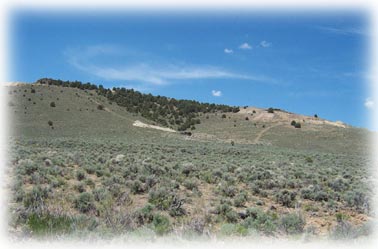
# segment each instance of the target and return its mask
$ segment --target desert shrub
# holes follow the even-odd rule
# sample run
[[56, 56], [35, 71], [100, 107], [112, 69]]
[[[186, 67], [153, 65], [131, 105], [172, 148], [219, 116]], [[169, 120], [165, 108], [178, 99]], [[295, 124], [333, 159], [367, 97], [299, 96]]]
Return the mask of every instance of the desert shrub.
[[239, 217], [238, 213], [233, 210], [230, 205], [230, 203], [224, 203], [219, 205], [218, 205], [215, 210], [215, 213], [217, 213], [221, 219], [225, 220], [226, 222], [235, 223], [237, 222]]
[[74, 203], [74, 207], [78, 210], [83, 213], [86, 213], [94, 209], [95, 208], [93, 200], [93, 195], [87, 192], [83, 192], [85, 193], [81, 193], [75, 200]]
[[279, 192], [278, 192], [275, 197], [276, 197], [276, 201], [284, 206], [289, 207], [294, 207], [295, 201], [295, 200], [297, 193], [293, 191], [283, 190]]
[[107, 199], [109, 196], [109, 192], [106, 188], [100, 187], [101, 188], [97, 188], [92, 191], [93, 196], [95, 201], [99, 202], [100, 201]]
[[94, 174], [96, 170], [97, 169], [93, 166], [87, 166], [86, 165], [85, 170], [88, 174]]
[[270, 113], [274, 113], [274, 109], [270, 107], [271, 108], [268, 108], [267, 112]]
[[224, 118], [222, 119], [226, 118], [226, 114], [222, 114], [221, 118]]
[[329, 195], [325, 192], [321, 190], [317, 191], [313, 193], [313, 197], [315, 201], [328, 201], [329, 197]]
[[39, 169], [39, 167], [32, 160], [28, 159], [22, 160], [24, 159], [20, 160], [19, 159], [18, 165], [19, 163], [19, 166], [17, 170], [23, 175], [30, 175]]
[[198, 184], [195, 178], [189, 178], [191, 179], [187, 179], [183, 182], [183, 186], [184, 186], [189, 190], [194, 191], [192, 190], [197, 190], [198, 192]]
[[182, 174], [186, 175], [184, 176], [190, 176], [188, 175], [192, 173], [195, 172], [196, 168], [193, 163], [183, 163], [182, 168]]
[[85, 177], [85, 172], [82, 170], [78, 170], [76, 173], [76, 177], [78, 181], [82, 181]]
[[31, 89], [31, 93], [36, 93], [36, 90], [35, 89]]
[[305, 224], [305, 222], [304, 218], [301, 214], [297, 213], [290, 213], [286, 215], [283, 215], [280, 219], [279, 224], [282, 230], [287, 234], [298, 234], [303, 232]]
[[348, 206], [356, 208], [356, 210], [361, 211], [367, 212], [370, 210], [370, 206], [369, 199], [362, 191], [358, 190], [354, 190], [352, 191], [347, 191], [344, 196], [344, 200], [346, 201]]
[[372, 224], [368, 222], [364, 223], [362, 226], [358, 227], [352, 225], [349, 221], [349, 216], [343, 213], [336, 213], [336, 218], [337, 224], [333, 229], [331, 232], [330, 237], [333, 239], [354, 239], [360, 236], [367, 236], [372, 234]]
[[158, 214], [153, 217], [153, 221], [152, 221], [154, 229], [157, 235], [163, 235], [168, 233], [171, 229], [171, 225], [168, 217]]
[[296, 121], [294, 120], [291, 121], [291, 126], [295, 126], [296, 125]]
[[142, 225], [151, 223], [153, 220], [154, 216], [153, 209], [154, 211], [154, 206], [148, 203], [144, 206], [144, 207], [137, 210], [135, 212], [133, 216], [138, 225]]
[[104, 110], [104, 106], [101, 104], [100, 103], [97, 107], [98, 110]]
[[175, 194], [172, 199], [172, 201], [168, 209], [170, 216], [174, 217], [179, 216], [185, 215], [186, 213], [185, 209], [183, 208], [184, 200], [180, 198]]
[[211, 173], [213, 172], [207, 171], [205, 172], [201, 175], [201, 179], [205, 181], [206, 183], [213, 184], [217, 182], [217, 177], [216, 177]]
[[42, 187], [38, 185], [39, 186], [34, 186], [30, 192], [26, 193], [25, 197], [23, 199], [23, 203], [24, 207], [34, 212], [38, 212], [44, 209], [45, 201], [47, 199], [49, 195], [49, 191], [46, 187]]
[[308, 155], [305, 159], [306, 163], [313, 163], [313, 159], [310, 157]]
[[76, 191], [77, 190], [80, 194], [81, 193], [85, 192], [85, 187], [83, 183], [78, 183], [80, 184], [76, 184], [74, 187]]
[[150, 190], [148, 199], [149, 203], [153, 204], [154, 205], [160, 210], [168, 210], [168, 209], [172, 203], [173, 198], [173, 194], [164, 187], [160, 187], [162, 188], [152, 189]]
[[299, 122], [295, 122], [297, 123], [293, 126], [296, 128], [301, 128], [301, 124]]
[[158, 182], [155, 176], [154, 175], [151, 175], [147, 176], [145, 180], [146, 188], [148, 190], [154, 187], [157, 183]]
[[90, 186], [88, 187], [94, 188], [95, 186], [95, 182], [91, 179], [89, 178], [85, 180], [85, 185]]
[[50, 105], [50, 107], [56, 107], [56, 106], [55, 102], [51, 102]]
[[234, 198], [234, 206], [237, 207], [244, 207], [245, 204], [247, 200], [247, 193], [244, 191], [243, 191]]
[[339, 192], [347, 190], [349, 187], [349, 182], [346, 180], [342, 178], [336, 178], [336, 179], [328, 183], [328, 186], [334, 190], [334, 191]]
[[249, 208], [246, 211], [246, 215], [248, 217], [244, 220], [242, 224], [247, 228], [251, 228], [256, 230], [257, 231], [262, 232], [265, 234], [273, 234], [273, 233], [276, 229], [275, 217], [269, 214], [264, 212], [262, 209], [258, 208]]
[[138, 180], [134, 180], [136, 181], [132, 181], [131, 184], [130, 189], [132, 194], [140, 194], [144, 192], [144, 188], [142, 183]]
[[228, 183], [224, 182], [219, 186], [218, 185], [217, 191], [223, 195], [223, 196], [230, 197], [234, 197], [236, 194], [238, 190], [235, 186], [227, 184]]

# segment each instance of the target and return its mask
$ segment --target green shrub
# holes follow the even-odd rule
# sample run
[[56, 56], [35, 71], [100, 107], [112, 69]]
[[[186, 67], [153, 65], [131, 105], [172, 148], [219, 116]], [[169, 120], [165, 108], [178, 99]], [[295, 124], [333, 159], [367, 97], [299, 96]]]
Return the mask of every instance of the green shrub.
[[55, 102], [51, 102], [50, 105], [50, 107], [56, 107], [56, 106]]
[[165, 187], [160, 187], [162, 188], [152, 189], [150, 190], [148, 199], [149, 203], [153, 204], [154, 205], [160, 210], [168, 210], [168, 209], [172, 203], [173, 199], [173, 194], [166, 189]]
[[183, 185], [188, 189], [192, 191], [195, 190], [199, 191], [198, 190], [198, 185], [197, 181], [193, 178], [189, 178], [191, 179], [186, 179], [183, 183]]
[[108, 199], [110, 196], [110, 194], [108, 190], [102, 187], [98, 188], [97, 188], [92, 191], [93, 196], [95, 201], [99, 201], [97, 202]]
[[234, 199], [234, 206], [237, 207], [243, 207], [245, 204], [247, 200], [247, 193], [245, 192], [241, 192], [241, 193], [237, 195]]
[[162, 235], [166, 234], [170, 231], [171, 227], [171, 225], [168, 217], [158, 214], [153, 217], [153, 222], [154, 231], [155, 231], [157, 235]]
[[352, 191], [347, 191], [344, 196], [345, 201], [346, 201], [348, 206], [356, 208], [359, 211], [363, 211], [368, 212], [370, 207], [370, 202], [368, 197], [362, 191], [358, 190], [354, 190]]
[[248, 217], [244, 220], [242, 224], [247, 228], [251, 228], [257, 231], [262, 232], [265, 234], [269, 235], [273, 234], [276, 230], [276, 228], [275, 217], [270, 214], [264, 212], [262, 209], [258, 208], [249, 208], [246, 211], [246, 215]]
[[301, 124], [299, 122], [295, 122], [297, 123], [293, 126], [296, 128], [301, 128]]
[[140, 194], [144, 192], [144, 188], [142, 183], [138, 180], [134, 180], [136, 181], [132, 181], [130, 188], [132, 194]]
[[34, 186], [31, 192], [26, 193], [25, 197], [23, 199], [23, 203], [25, 208], [29, 209], [35, 212], [37, 212], [43, 209], [44, 207], [45, 201], [48, 197], [49, 193], [49, 191], [47, 188], [39, 186]]
[[86, 213], [94, 209], [95, 207], [93, 201], [93, 195], [87, 192], [83, 192], [85, 193], [82, 193], [75, 199], [74, 206], [76, 209], [83, 213]]
[[76, 172], [76, 176], [77, 180], [82, 181], [85, 177], [85, 172], [83, 170], [79, 170]]
[[153, 221], [154, 217], [153, 211], [155, 207], [152, 205], [148, 203], [143, 207], [135, 211], [134, 216], [135, 219], [138, 225], [142, 225], [151, 223]]
[[280, 226], [285, 233], [288, 234], [297, 234], [302, 233], [304, 229], [305, 223], [304, 217], [300, 214], [296, 213], [289, 213], [291, 214], [284, 215], [281, 217], [279, 222]]
[[284, 206], [289, 207], [294, 207], [295, 203], [295, 199], [297, 194], [296, 192], [292, 192], [287, 190], [283, 190], [279, 192], [278, 192], [275, 197], [276, 197], [276, 201]]
[[237, 222], [239, 217], [238, 213], [233, 210], [229, 204], [230, 203], [224, 203], [217, 206], [215, 212], [224, 220], [231, 223], [235, 223]]
[[237, 189], [235, 186], [227, 184], [228, 183], [223, 183], [222, 185], [218, 187], [218, 191], [224, 196], [229, 197], [234, 197], [236, 194], [238, 190]]
[[313, 159], [310, 157], [308, 155], [305, 159], [306, 163], [313, 163]]
[[85, 191], [85, 187], [83, 183], [78, 183], [80, 184], [76, 184], [74, 188], [76, 189], [74, 190], [76, 190], [80, 193], [86, 192]]
[[19, 160], [18, 165], [19, 163], [19, 166], [17, 170], [23, 175], [30, 175], [32, 174], [40, 168], [33, 161], [29, 159], [24, 159], [26, 160]]

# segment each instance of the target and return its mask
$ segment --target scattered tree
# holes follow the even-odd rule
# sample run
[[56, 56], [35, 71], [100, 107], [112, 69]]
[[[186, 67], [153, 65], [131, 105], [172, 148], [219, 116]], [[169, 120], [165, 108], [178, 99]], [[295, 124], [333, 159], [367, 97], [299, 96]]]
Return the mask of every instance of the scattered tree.
[[274, 109], [271, 107], [269, 108], [268, 109], [268, 113], [274, 113]]

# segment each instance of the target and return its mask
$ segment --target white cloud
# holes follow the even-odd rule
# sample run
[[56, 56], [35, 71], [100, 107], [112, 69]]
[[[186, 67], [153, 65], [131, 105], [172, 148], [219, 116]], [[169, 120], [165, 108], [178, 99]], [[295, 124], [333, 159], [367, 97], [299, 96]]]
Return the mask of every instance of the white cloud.
[[368, 32], [365, 30], [360, 28], [346, 27], [339, 28], [324, 26], [317, 26], [316, 28], [320, 30], [327, 31], [325, 32], [341, 35], [368, 35]]
[[[190, 65], [180, 62], [167, 62], [162, 59], [143, 54], [138, 56], [138, 52], [134, 51], [129, 51], [118, 48], [95, 46], [90, 47], [66, 50], [65, 54], [68, 62], [77, 69], [100, 78], [108, 80], [127, 81], [133, 81], [132, 84], [141, 84], [146, 88], [146, 84], [155, 85], [164, 85], [178, 82], [182, 80], [211, 79], [239, 79], [255, 81], [267, 83], [278, 83], [273, 79], [263, 76], [248, 75], [230, 71], [219, 67], [208, 65]], [[100, 63], [102, 58], [106, 58], [106, 61], [127, 61], [121, 64], [116, 62], [109, 64]], [[114, 56], [117, 60], [111, 60]]]
[[369, 109], [373, 109], [375, 104], [373, 100], [370, 98], [366, 98], [364, 103], [365, 107]]
[[264, 40], [265, 41], [261, 41], [260, 43], [261, 47], [262, 47], [266, 48], [271, 47], [272, 44], [271, 43]]
[[224, 51], [224, 53], [228, 54], [232, 54], [233, 52], [233, 50], [231, 49], [225, 48]]
[[218, 90], [212, 90], [212, 94], [213, 96], [218, 97], [222, 96], [222, 92]]
[[248, 43], [244, 43], [239, 46], [240, 49], [243, 49], [248, 50], [253, 48], [248, 44]]

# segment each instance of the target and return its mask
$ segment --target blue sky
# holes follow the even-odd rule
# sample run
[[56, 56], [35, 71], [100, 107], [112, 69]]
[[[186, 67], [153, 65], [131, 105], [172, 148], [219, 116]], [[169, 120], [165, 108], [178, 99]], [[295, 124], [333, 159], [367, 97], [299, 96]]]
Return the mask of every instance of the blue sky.
[[11, 24], [11, 71], [8, 81], [20, 81], [33, 82], [42, 77], [48, 77], [66, 80], [77, 80], [110, 86], [125, 87], [156, 95], [241, 106], [274, 107], [302, 114], [319, 116], [334, 121], [339, 120], [358, 127], [371, 128], [368, 118], [375, 104], [367, 88], [369, 76], [366, 55], [369, 47], [368, 20], [362, 13], [302, 13], [298, 12], [284, 13], [271, 12], [259, 13], [250, 11], [208, 12], [195, 13], [187, 12], [136, 12], [89, 13], [77, 12], [72, 13], [68, 11], [55, 13], [18, 11], [14, 13]]

